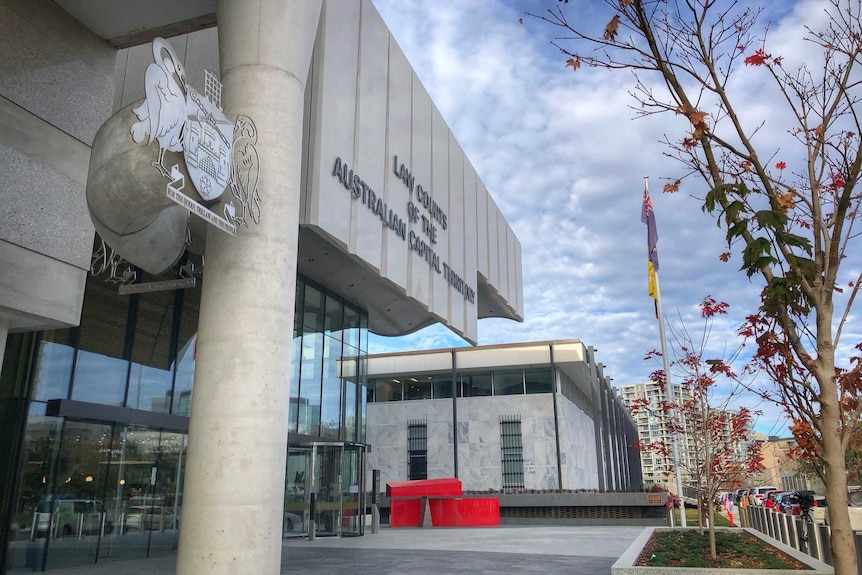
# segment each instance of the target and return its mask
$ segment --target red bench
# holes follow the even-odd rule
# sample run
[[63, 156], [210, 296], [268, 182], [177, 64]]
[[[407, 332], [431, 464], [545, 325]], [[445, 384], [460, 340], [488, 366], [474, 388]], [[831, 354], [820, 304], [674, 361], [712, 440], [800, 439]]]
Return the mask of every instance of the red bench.
[[429, 527], [433, 526], [446, 527], [499, 526], [499, 500], [495, 498], [462, 498], [462, 482], [456, 478], [433, 479], [386, 483], [386, 494], [390, 499], [390, 527]]

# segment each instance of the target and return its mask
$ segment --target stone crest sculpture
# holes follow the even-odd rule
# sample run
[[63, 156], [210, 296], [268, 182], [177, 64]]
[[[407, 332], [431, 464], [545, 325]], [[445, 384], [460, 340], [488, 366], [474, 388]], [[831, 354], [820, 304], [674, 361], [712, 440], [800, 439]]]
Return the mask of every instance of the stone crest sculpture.
[[153, 274], [162, 273], [174, 265], [186, 250], [202, 254], [206, 231], [212, 225], [233, 236], [238, 228], [260, 223], [261, 201], [257, 186], [259, 171], [256, 127], [252, 119], [242, 115], [230, 120], [220, 108], [220, 83], [208, 70], [204, 94], [187, 84], [185, 67], [168, 41], [157, 37], [152, 44], [153, 61], [145, 71], [145, 98], [123, 108], [105, 122], [94, 139], [87, 188], [87, 199], [92, 221], [102, 239], [126, 261]]

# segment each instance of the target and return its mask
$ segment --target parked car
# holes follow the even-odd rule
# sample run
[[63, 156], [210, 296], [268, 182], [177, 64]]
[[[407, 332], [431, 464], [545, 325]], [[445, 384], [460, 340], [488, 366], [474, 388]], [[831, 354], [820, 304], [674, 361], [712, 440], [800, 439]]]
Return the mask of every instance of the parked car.
[[765, 495], [770, 491], [778, 490], [776, 486], [759, 486], [750, 490], [749, 494], [750, 500], [751, 505], [762, 505]]
[[774, 508], [776, 503], [776, 499], [782, 494], [786, 492], [778, 490], [774, 490], [767, 493], [764, 501], [763, 505], [768, 508]]
[[862, 530], [862, 491], [856, 491], [849, 496], [848, 503], [848, 511], [850, 518], [851, 528], [855, 531]]
[[828, 524], [827, 518], [828, 512], [828, 507], [826, 497], [822, 495], [815, 495], [814, 498], [813, 505], [809, 512], [813, 522], [820, 524]]
[[173, 528], [174, 514], [164, 509], [160, 506], [152, 505], [143, 505], [139, 506], [128, 506], [124, 515], [123, 532], [138, 530], [136, 531], [153, 530], [169, 530]]
[[[81, 534], [100, 534], [104, 520], [105, 533], [111, 533], [113, 529], [113, 520], [106, 511], [104, 505], [101, 501], [81, 499], [45, 499], [37, 505], [34, 519], [38, 536], [46, 536], [50, 533], [57, 536], [71, 536]], [[55, 531], [51, 532], [54, 525]]]
[[734, 502], [737, 507], [741, 504], [742, 498], [747, 497], [749, 489], [745, 488], [741, 488], [736, 490], [734, 497]]
[[791, 506], [795, 501], [795, 497], [793, 492], [784, 492], [779, 495], [776, 500], [775, 506], [778, 512], [785, 513], [791, 513]]

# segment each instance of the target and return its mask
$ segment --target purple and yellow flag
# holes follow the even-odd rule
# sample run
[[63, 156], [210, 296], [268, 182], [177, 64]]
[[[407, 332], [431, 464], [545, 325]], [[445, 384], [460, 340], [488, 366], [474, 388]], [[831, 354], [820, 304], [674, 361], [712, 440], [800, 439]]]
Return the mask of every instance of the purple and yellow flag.
[[655, 217], [647, 188], [645, 186], [643, 194], [643, 201], [641, 221], [647, 225], [648, 263], [648, 294], [656, 300], [658, 296], [656, 278], [656, 273], [659, 268], [657, 253], [657, 246], [658, 236], [656, 226]]

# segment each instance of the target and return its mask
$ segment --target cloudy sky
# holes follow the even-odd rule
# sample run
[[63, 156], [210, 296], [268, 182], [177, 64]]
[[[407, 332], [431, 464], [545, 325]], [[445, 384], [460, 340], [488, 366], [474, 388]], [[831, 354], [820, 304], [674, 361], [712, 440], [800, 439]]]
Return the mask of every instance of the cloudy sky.
[[[739, 260], [722, 263], [718, 256], [726, 250], [723, 233], [700, 208], [706, 186], [691, 178], [677, 195], [662, 194], [663, 184], [682, 175], [682, 167], [665, 157], [661, 139], [680, 140], [690, 125], [684, 117], [667, 115], [636, 119], [635, 102], [629, 93], [634, 84], [631, 73], [565, 68], [566, 57], [549, 43], [560, 31], [524, 16], [524, 11], [541, 12], [557, 5], [556, 0], [372, 0], [522, 244], [525, 315], [524, 323], [492, 319], [479, 321], [479, 344], [577, 338], [598, 349], [598, 358], [615, 385], [645, 381], [658, 364], [643, 359], [646, 352], [661, 345], [652, 299], [646, 293], [646, 228], [640, 220], [644, 176], [648, 176], [658, 226], [661, 287], [665, 314], [673, 325], [683, 316], [691, 329], [700, 329], [697, 305], [707, 294], [731, 304], [729, 317], [715, 325], [710, 342], [716, 358], [738, 346], [735, 332], [743, 317], [756, 309], [760, 287], [738, 271]], [[764, 97], [765, 82], [751, 69], [741, 69], [738, 95], [748, 102], [743, 108], [752, 121], [767, 120], [762, 143], [778, 148], [789, 126]], [[798, 46], [801, 35], [798, 25], [823, 9], [805, 0], [799, 3], [772, 3], [762, 23], [771, 18], [770, 47]], [[403, 338], [373, 338], [371, 352], [468, 345], [439, 324]], [[612, 14], [604, 2], [572, 2], [565, 9], [571, 19], [600, 34]], [[785, 433], [776, 409], [748, 397], [743, 404], [766, 411], [756, 426], [765, 433]]]

